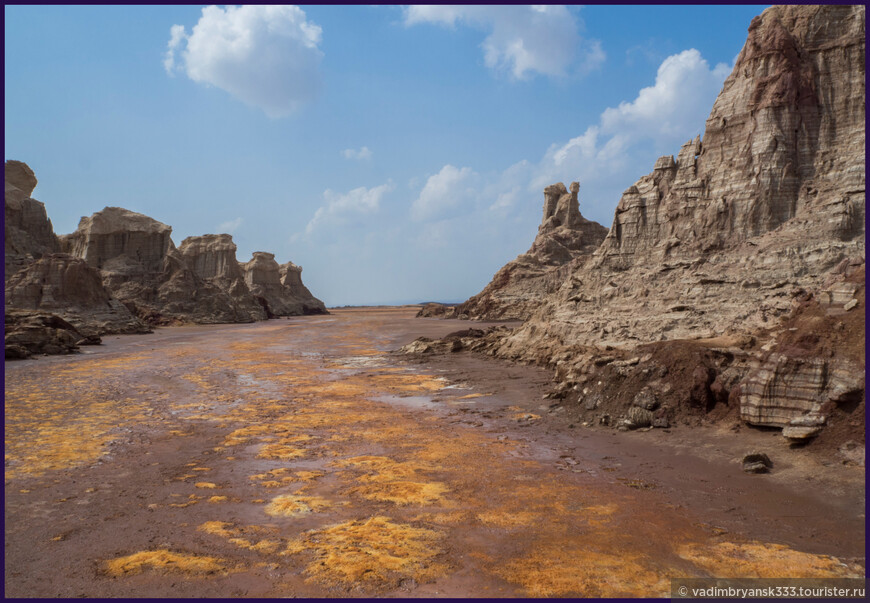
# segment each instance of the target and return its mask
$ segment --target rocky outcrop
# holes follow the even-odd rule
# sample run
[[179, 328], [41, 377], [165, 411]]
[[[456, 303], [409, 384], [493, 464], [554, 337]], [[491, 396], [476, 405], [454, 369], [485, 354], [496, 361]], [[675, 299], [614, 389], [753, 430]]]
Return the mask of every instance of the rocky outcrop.
[[65, 254], [48, 254], [30, 264], [15, 274], [5, 283], [5, 303], [7, 308], [48, 312], [56, 314], [76, 328], [79, 333], [92, 337], [110, 333], [139, 333], [150, 332], [149, 328], [132, 314], [121, 302], [111, 296], [103, 286], [100, 273], [81, 259]]
[[101, 271], [103, 283], [112, 295], [124, 303], [135, 315], [152, 324], [170, 324], [178, 322], [215, 323], [249, 322], [253, 320], [250, 314], [238, 306], [223, 290], [199, 277], [188, 265], [171, 240], [171, 227], [142, 214], [115, 207], [108, 207], [88, 217], [82, 217], [77, 231], [62, 238], [63, 249]]
[[35, 354], [66, 354], [76, 352], [80, 345], [100, 343], [100, 337], [86, 337], [73, 326], [56, 315], [45, 312], [35, 312], [12, 310], [7, 309], [5, 313], [5, 325], [4, 334], [6, 359], [23, 359]]
[[42, 203], [29, 197], [38, 182], [32, 170], [20, 161], [7, 161], [5, 168], [5, 253], [5, 287], [7, 358], [22, 358], [35, 353], [63, 353], [76, 350], [79, 342], [98, 342], [101, 334], [150, 332], [149, 324], [250, 322], [271, 317], [270, 303], [278, 315], [327, 313], [324, 305], [301, 283], [301, 268], [291, 263], [278, 267], [270, 253], [254, 260], [249, 277], [258, 284], [259, 299], [248, 288], [245, 274], [236, 259], [236, 247], [229, 234], [190, 237], [176, 250], [169, 226], [147, 216], [118, 207], [107, 207], [89, 217], [83, 217], [74, 233], [57, 238]]
[[279, 265], [279, 273], [281, 283], [288, 295], [292, 298], [298, 300], [302, 307], [302, 313], [306, 315], [323, 314], [328, 314], [325, 304], [320, 300], [314, 297], [308, 288], [303, 284], [301, 275], [303, 268], [291, 262]]
[[[536, 237], [530, 249], [502, 268], [482, 291], [454, 309], [451, 315], [485, 320], [506, 319], [527, 320], [547, 295], [554, 292], [569, 273], [582, 267], [605, 238], [608, 230], [596, 222], [585, 219], [580, 213], [578, 197], [579, 183], [573, 182], [569, 193], [562, 182], [548, 187], [544, 191], [543, 219]], [[425, 308], [421, 312], [421, 316], [434, 315]]]
[[711, 112], [703, 139], [688, 141], [676, 158], [659, 159], [652, 173], [640, 179], [622, 195], [608, 236], [587, 264], [574, 268], [526, 327], [511, 338], [507, 353], [540, 348], [556, 337], [567, 341], [625, 347], [645, 341], [707, 337], [773, 326], [790, 311], [797, 292], [820, 287], [825, 275], [846, 257], [864, 257], [864, 8], [859, 6], [816, 7], [784, 6], [767, 9], [750, 27], [749, 38]]
[[224, 291], [243, 312], [247, 312], [253, 320], [264, 320], [268, 316], [263, 306], [256, 301], [245, 281], [245, 276], [236, 258], [237, 248], [229, 234], [208, 234], [184, 239], [179, 247], [179, 251], [184, 259], [197, 276]]
[[[687, 142], [676, 155], [659, 158], [652, 171], [623, 192], [607, 237], [587, 261], [565, 264], [554, 287], [524, 325], [492, 342], [489, 351], [500, 356], [548, 364], [568, 383], [585, 374], [590, 357], [603, 357], [606, 350], [630, 355], [639, 345], [701, 340], [718, 355], [686, 377], [690, 400], [709, 410], [710, 404], [737, 404], [746, 420], [790, 427], [792, 436], [806, 433], [811, 415], [863, 392], [863, 316], [855, 313], [862, 308], [865, 243], [865, 8], [861, 6], [774, 6], [752, 21], [745, 45], [708, 118], [704, 135]], [[848, 314], [847, 332], [833, 334], [851, 347], [860, 336], [860, 351], [841, 363], [835, 349], [783, 343], [795, 332], [808, 341], [818, 336], [827, 311], [789, 332], [783, 329], [809, 300], [818, 305], [841, 303], [834, 311]], [[778, 342], [773, 350], [727, 344], [749, 335]], [[846, 264], [853, 275], [833, 285], [826, 282]], [[671, 375], [677, 365], [662, 368]]]
[[30, 263], [46, 254], [60, 251], [60, 244], [53, 231], [52, 225], [47, 216], [44, 204], [30, 197], [37, 184], [37, 180], [32, 170], [23, 162], [8, 159], [5, 163], [5, 209], [4, 218], [5, 254], [5, 280]]
[[245, 277], [245, 282], [253, 295], [270, 316], [293, 316], [307, 314], [324, 314], [327, 310], [322, 302], [311, 295], [310, 291], [302, 285], [301, 276], [302, 268], [291, 263], [280, 265], [275, 261], [274, 254], [265, 252], [254, 252], [251, 260], [240, 265]]

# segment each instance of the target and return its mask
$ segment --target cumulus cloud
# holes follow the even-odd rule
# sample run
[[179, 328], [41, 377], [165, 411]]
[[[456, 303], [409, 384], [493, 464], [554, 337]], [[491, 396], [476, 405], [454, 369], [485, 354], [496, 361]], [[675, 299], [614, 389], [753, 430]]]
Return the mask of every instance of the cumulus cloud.
[[697, 50], [691, 49], [667, 58], [662, 62], [653, 85], [640, 90], [635, 98], [604, 110], [597, 121], [575, 137], [551, 145], [537, 161], [520, 161], [502, 170], [479, 174], [470, 167], [457, 168], [448, 164], [436, 175], [429, 177], [411, 208], [411, 218], [423, 224], [420, 237], [443, 245], [469, 221], [476, 223], [486, 222], [485, 213], [503, 225], [514, 218], [527, 220], [534, 211], [528, 203], [540, 199], [541, 191], [551, 183], [581, 181], [581, 208], [586, 216], [608, 224], [621, 192], [641, 176], [649, 172], [658, 151], [674, 153], [680, 145], [702, 131], [709, 110], [730, 70], [728, 66], [721, 64], [712, 69]]
[[473, 202], [475, 197], [479, 195], [478, 184], [478, 175], [469, 167], [457, 168], [447, 163], [439, 173], [429, 177], [419, 195], [412, 205], [410, 211], [412, 219], [419, 221], [433, 218], [442, 214], [447, 210], [461, 204]]
[[701, 132], [710, 108], [731, 68], [721, 63], [712, 68], [696, 49], [690, 49], [666, 58], [658, 68], [655, 83], [640, 90], [636, 98], [606, 109], [601, 115], [598, 123], [590, 126], [581, 134], [564, 143], [552, 145], [538, 164], [532, 181], [534, 187], [539, 188], [556, 181], [579, 177], [594, 181], [625, 174], [626, 185], [643, 174], [628, 175], [627, 169], [637, 170], [636, 162], [632, 161], [631, 150], [640, 145], [654, 141], [660, 146], [676, 146]]
[[171, 76], [173, 76], [175, 71], [175, 52], [186, 38], [185, 29], [183, 25], [173, 25], [170, 29], [170, 39], [167, 45], [167, 50], [164, 56], [164, 67], [167, 73]]
[[341, 152], [342, 156], [347, 159], [360, 160], [367, 160], [371, 159], [372, 155], [371, 151], [368, 147], [364, 146], [357, 150], [353, 149], [346, 149]]
[[659, 67], [654, 85], [642, 89], [634, 101], [620, 103], [618, 107], [605, 110], [601, 117], [602, 130], [611, 132], [632, 129], [648, 135], [660, 134], [670, 136], [684, 131], [687, 125], [701, 123], [709, 112], [710, 106], [706, 101], [719, 90], [732, 68], [720, 62], [712, 71], [697, 49], [689, 49], [665, 59]]
[[222, 233], [233, 234], [240, 227], [243, 222], [243, 217], [237, 217], [235, 219], [221, 223], [218, 227], [218, 231]]
[[324, 204], [317, 210], [305, 229], [306, 234], [311, 234], [318, 225], [332, 218], [340, 218], [349, 213], [366, 214], [377, 212], [382, 198], [396, 188], [391, 179], [386, 183], [372, 188], [360, 187], [345, 193], [338, 193], [329, 189], [325, 190], [323, 194]]
[[464, 24], [485, 31], [487, 35], [482, 44], [485, 65], [498, 72], [507, 73], [517, 79], [526, 79], [535, 73], [551, 76], [566, 76], [570, 71], [585, 72], [596, 68], [604, 62], [605, 55], [598, 41], [583, 40], [579, 33], [580, 23], [573, 13], [564, 6], [467, 6], [415, 5], [404, 8], [404, 20], [406, 27], [428, 22], [449, 27]]
[[319, 67], [323, 55], [318, 46], [321, 41], [321, 28], [306, 19], [305, 13], [296, 6], [277, 5], [259, 6], [246, 5], [221, 8], [213, 5], [202, 9], [202, 16], [189, 35], [181, 24], [172, 26], [163, 65], [168, 73], [183, 72], [193, 81], [218, 87], [249, 105], [260, 108], [271, 118], [289, 115], [314, 98], [321, 85]]

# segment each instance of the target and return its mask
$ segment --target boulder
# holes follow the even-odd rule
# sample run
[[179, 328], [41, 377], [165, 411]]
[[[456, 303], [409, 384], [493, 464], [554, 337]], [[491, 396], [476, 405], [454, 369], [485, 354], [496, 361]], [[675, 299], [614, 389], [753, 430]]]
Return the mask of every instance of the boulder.
[[79, 345], [90, 343], [99, 343], [99, 338], [86, 337], [73, 326], [58, 316], [47, 312], [34, 312], [11, 310], [5, 311], [5, 330], [4, 334], [6, 359], [23, 359], [35, 354], [66, 354], [76, 352]]
[[756, 452], [745, 455], [742, 460], [743, 471], [749, 473], [767, 473], [773, 467], [773, 463], [767, 455], [763, 453]]

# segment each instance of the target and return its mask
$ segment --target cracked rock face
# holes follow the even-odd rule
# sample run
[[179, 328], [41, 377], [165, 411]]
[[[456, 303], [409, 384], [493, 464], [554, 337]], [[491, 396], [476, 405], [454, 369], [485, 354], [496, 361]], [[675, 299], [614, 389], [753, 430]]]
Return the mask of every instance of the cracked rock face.
[[112, 333], [141, 333], [150, 331], [147, 326], [131, 314], [127, 307], [110, 295], [103, 285], [100, 273], [81, 259], [59, 253], [44, 256], [12, 276], [5, 284], [5, 303], [7, 307], [25, 310], [53, 312], [71, 324], [81, 333], [88, 336]]
[[249, 322], [254, 320], [249, 313], [238, 307], [231, 297], [217, 286], [201, 278], [186, 262], [171, 240], [171, 227], [149, 217], [123, 208], [108, 207], [103, 210], [81, 220], [78, 229], [73, 233], [62, 238], [64, 249], [100, 271], [105, 287], [137, 316], [152, 324], [170, 324], [174, 322], [220, 323]]

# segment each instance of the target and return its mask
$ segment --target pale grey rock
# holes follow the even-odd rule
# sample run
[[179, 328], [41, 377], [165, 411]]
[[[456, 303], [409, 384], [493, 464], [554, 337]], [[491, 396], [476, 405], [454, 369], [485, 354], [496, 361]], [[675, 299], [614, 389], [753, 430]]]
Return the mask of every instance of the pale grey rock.
[[197, 275], [171, 241], [171, 227], [142, 214], [116, 207], [108, 207], [88, 217], [83, 217], [74, 233], [62, 237], [63, 248], [70, 254], [83, 259], [91, 266], [100, 270], [105, 287], [137, 316], [149, 323], [158, 325], [191, 322], [200, 324], [247, 322], [253, 321], [250, 313], [240, 308], [227, 293]]

